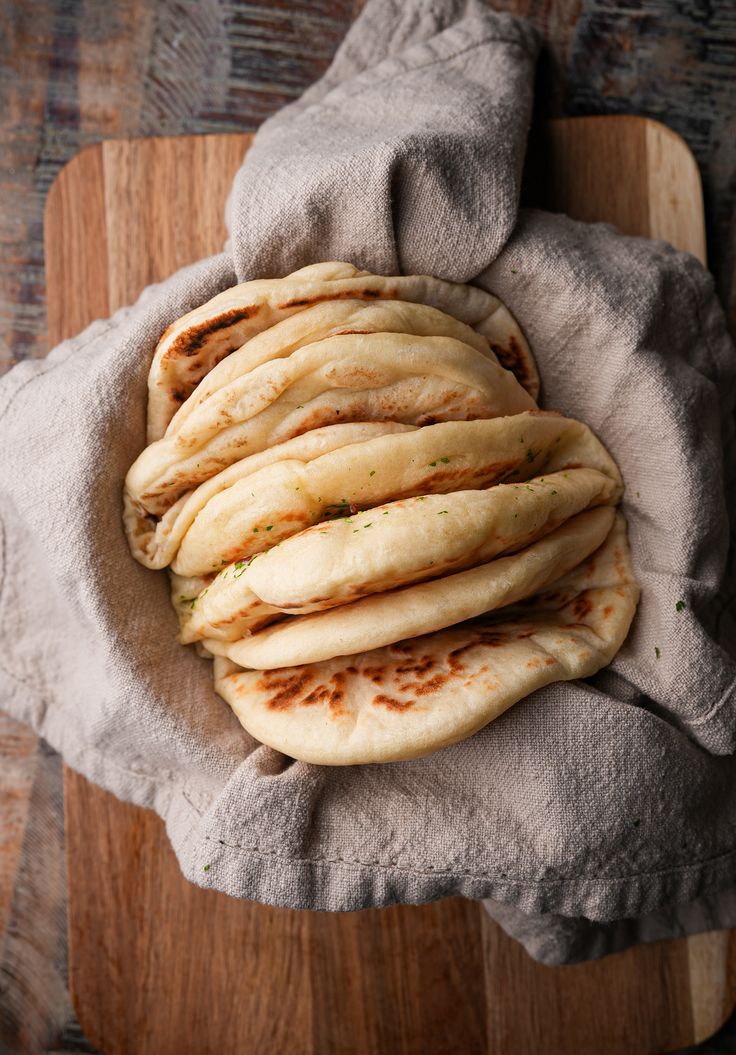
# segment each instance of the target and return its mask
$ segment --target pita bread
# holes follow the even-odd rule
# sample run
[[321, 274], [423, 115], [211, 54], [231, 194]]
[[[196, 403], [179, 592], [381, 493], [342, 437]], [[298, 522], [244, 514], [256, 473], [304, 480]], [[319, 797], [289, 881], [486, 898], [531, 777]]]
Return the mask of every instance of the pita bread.
[[542, 539], [516, 554], [498, 559], [469, 570], [400, 589], [372, 595], [342, 607], [299, 617], [283, 619], [276, 625], [229, 643], [209, 639], [205, 644], [212, 653], [226, 656], [243, 668], [271, 669], [317, 662], [382, 647], [408, 638], [421, 636], [515, 603], [542, 590], [578, 565], [603, 543], [613, 525], [615, 514], [611, 507], [602, 507], [579, 514]]
[[300, 349], [287, 358], [265, 363], [211, 396], [191, 414], [176, 434], [159, 439], [144, 450], [128, 472], [126, 486], [133, 499], [149, 512], [160, 515], [188, 490], [245, 455], [255, 453], [314, 428], [345, 421], [396, 421], [419, 426], [445, 420], [495, 417], [535, 408], [534, 402], [512, 374], [467, 345], [452, 338], [389, 334], [351, 334], [335, 336]]
[[441, 311], [427, 305], [395, 300], [371, 301], [351, 299], [319, 302], [277, 323], [251, 338], [248, 342], [219, 362], [203, 379], [191, 395], [179, 408], [169, 424], [165, 434], [176, 433], [192, 411], [212, 395], [265, 362], [287, 357], [300, 348], [331, 336], [349, 333], [405, 333], [417, 336], [450, 336], [474, 348], [482, 354], [498, 361], [491, 349], [488, 337], [480, 335], [476, 330]]
[[[199, 600], [206, 595], [214, 576], [198, 577], [179, 576], [172, 572], [170, 576], [170, 590], [172, 605], [178, 617], [180, 627], [178, 637], [181, 644], [200, 643], [202, 634], [197, 633], [195, 607]], [[264, 603], [254, 596], [250, 596], [250, 602], [240, 616], [243, 632], [254, 632], [284, 617], [283, 613]]]
[[[242, 482], [266, 466], [289, 458], [307, 462], [339, 447], [384, 435], [413, 431], [416, 427], [392, 422], [361, 422], [339, 424], [311, 431], [234, 463], [192, 491], [186, 493], [158, 520], [150, 517], [125, 489], [123, 521], [131, 551], [136, 560], [148, 568], [161, 569], [170, 564], [178, 551], [182, 540], [200, 512], [220, 493]], [[202, 573], [211, 570], [211, 560], [202, 565]]]
[[[435, 307], [472, 326], [485, 323], [504, 306], [492, 295], [474, 287], [446, 282], [427, 276], [378, 276], [359, 271], [349, 264], [325, 263], [305, 268], [283, 279], [266, 279], [245, 283], [223, 292], [178, 320], [165, 331], [155, 351], [149, 375], [148, 442], [161, 438], [178, 407], [187, 399], [201, 379], [221, 360], [256, 335], [282, 320], [319, 302], [342, 299], [386, 299], [416, 302]], [[498, 344], [508, 345], [510, 355], [523, 364], [523, 373], [535, 398], [538, 390], [538, 377], [531, 353], [518, 325], [507, 315], [495, 327], [507, 340]]]
[[614, 527], [599, 550], [513, 619], [497, 613], [428, 635], [359, 654], [308, 665], [267, 671], [241, 670], [229, 658], [215, 658], [215, 687], [253, 737], [293, 758], [324, 765], [348, 765], [396, 761], [422, 756], [472, 735], [518, 701], [550, 682], [591, 676], [613, 658], [627, 634], [640, 591], [633, 579], [623, 517], [617, 515]]
[[501, 480], [523, 481], [541, 473], [581, 465], [597, 469], [620, 483], [618, 470], [603, 446], [584, 424], [558, 416], [537, 411], [504, 418], [440, 423], [399, 435], [393, 432], [338, 447], [313, 459], [288, 460], [287, 444], [281, 445], [284, 457], [223, 489], [206, 502], [182, 538], [172, 566], [182, 575], [200, 575], [263, 550], [323, 519], [355, 512], [401, 498], [487, 487]]
[[[534, 478], [524, 484], [500, 484], [485, 490], [469, 490], [400, 500], [345, 518], [311, 527], [252, 559], [242, 580], [260, 599], [286, 612], [304, 613], [343, 604], [362, 596], [474, 566], [502, 553], [514, 552], [546, 534], [572, 516], [596, 505], [614, 504], [619, 495], [615, 482], [596, 470], [581, 468]], [[227, 582], [221, 575], [212, 583], [211, 592], [217, 592], [219, 582]]]
[[228, 567], [218, 574], [194, 606], [190, 624], [194, 636], [233, 639], [254, 628], [246, 618], [256, 599], [285, 613], [302, 615], [344, 605], [366, 596], [484, 564], [502, 553], [516, 553], [585, 509], [616, 501], [618, 484], [595, 469], [575, 469], [517, 485], [497, 485], [487, 490], [454, 492], [443, 496], [432, 495], [398, 501], [303, 531], [261, 554]]

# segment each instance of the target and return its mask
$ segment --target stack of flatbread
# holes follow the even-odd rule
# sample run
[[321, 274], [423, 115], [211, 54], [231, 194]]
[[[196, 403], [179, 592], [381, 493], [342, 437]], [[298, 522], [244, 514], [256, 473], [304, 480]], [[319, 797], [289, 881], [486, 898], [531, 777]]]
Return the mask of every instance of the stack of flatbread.
[[507, 309], [489, 292], [424, 276], [383, 277], [337, 262], [304, 268], [282, 279], [249, 282], [226, 291], [173, 324], [159, 341], [149, 374], [148, 445], [127, 473], [123, 518], [134, 557], [150, 569], [168, 568], [181, 639], [214, 660], [215, 687], [254, 737], [292, 757], [322, 764], [352, 764], [414, 758], [467, 737], [531, 692], [549, 682], [589, 676], [613, 659], [628, 631], [638, 600], [622, 516], [614, 510], [624, 489], [617, 466], [586, 425], [537, 408], [538, 374], [524, 335]]

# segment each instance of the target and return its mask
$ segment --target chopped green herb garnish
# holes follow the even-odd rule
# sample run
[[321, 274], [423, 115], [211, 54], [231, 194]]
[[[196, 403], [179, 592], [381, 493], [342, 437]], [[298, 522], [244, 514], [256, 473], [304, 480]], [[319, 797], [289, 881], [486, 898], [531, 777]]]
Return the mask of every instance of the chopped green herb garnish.
[[517, 274], [518, 272], [518, 270], [514, 268], [511, 268], [510, 271], [513, 274]]
[[203, 871], [205, 872], [209, 871], [211, 866], [210, 864], [207, 864], [203, 866]]
[[375, 469], [374, 469], [369, 472], [369, 476], [371, 476], [375, 475], [376, 471]]
[[425, 496], [419, 496], [417, 500], [419, 501], [423, 501], [425, 500]]
[[658, 660], [661, 656], [661, 653], [659, 647], [655, 646], [655, 655]]
[[258, 533], [259, 532], [259, 528], [254, 528], [253, 531], [254, 533]]
[[640, 497], [640, 492], [638, 491], [636, 491], [636, 496], [639, 497]]
[[557, 490], [552, 490], [551, 495], [557, 495]]
[[228, 563], [228, 561], [224, 559], [222, 560], [221, 561], [221, 565], [227, 565]]
[[535, 493], [533, 488], [529, 485], [525, 485], [527, 490], [532, 491], [530, 492]]
[[439, 459], [442, 463], [447, 464], [451, 461], [449, 457], [443, 457]]
[[304, 405], [300, 404], [301, 405], [297, 405], [296, 409], [303, 409]]
[[436, 467], [437, 463], [438, 462], [435, 461], [428, 463], [430, 467]]
[[531, 463], [534, 460], [535, 456], [531, 448], [528, 448], [526, 454], [526, 458], [527, 462]]
[[676, 609], [677, 612], [681, 612], [686, 606], [684, 601], [682, 600], [678, 600], [675, 605]]
[[439, 510], [437, 515], [447, 514], [449, 512], [446, 510], [441, 510], [440, 512]]
[[264, 529], [268, 532], [270, 532], [272, 530], [273, 526], [274, 525], [269, 525]]
[[362, 526], [365, 528], [370, 528], [368, 527], [372, 526], [372, 522], [369, 522]]
[[241, 560], [235, 563], [234, 568], [233, 578], [236, 579], [240, 577], [244, 572], [249, 565], [250, 561], [245, 560]]

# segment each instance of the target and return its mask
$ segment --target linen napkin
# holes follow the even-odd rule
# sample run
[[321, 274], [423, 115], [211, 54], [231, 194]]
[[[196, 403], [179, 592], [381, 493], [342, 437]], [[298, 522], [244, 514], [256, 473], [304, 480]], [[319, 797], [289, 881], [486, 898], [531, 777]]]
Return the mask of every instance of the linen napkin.
[[[347, 910], [458, 895], [489, 899], [488, 909], [540, 959], [563, 963], [665, 933], [736, 924], [736, 798], [733, 573], [719, 595], [729, 542], [723, 452], [730, 473], [734, 465], [732, 408], [736, 363], [709, 275], [694, 259], [662, 243], [623, 237], [610, 228], [517, 208], [538, 40], [528, 25], [471, 0], [369, 0], [322, 81], [264, 125], [235, 180], [228, 204], [230, 238], [224, 253], [182, 270], [122, 311], [55, 349], [44, 362], [23, 362], [0, 384], [1, 508], [0, 606], [2, 707], [31, 724], [78, 770], [124, 799], [154, 808], [163, 818], [183, 872], [192, 881], [265, 903], [312, 909]], [[121, 488], [126, 469], [145, 444], [146, 375], [156, 339], [174, 319], [241, 278], [282, 275], [311, 261], [341, 259], [381, 272], [425, 273], [475, 282], [503, 298], [527, 332], [543, 377], [543, 404], [588, 422], [616, 457], [627, 484], [625, 510], [643, 599], [631, 635], [612, 666], [587, 681], [553, 685], [528, 697], [475, 736], [421, 760], [382, 765], [324, 768], [293, 761], [251, 739], [212, 690], [209, 664], [177, 644], [165, 576], [140, 567], [129, 554], [121, 523]], [[631, 925], [656, 913], [658, 926]]]

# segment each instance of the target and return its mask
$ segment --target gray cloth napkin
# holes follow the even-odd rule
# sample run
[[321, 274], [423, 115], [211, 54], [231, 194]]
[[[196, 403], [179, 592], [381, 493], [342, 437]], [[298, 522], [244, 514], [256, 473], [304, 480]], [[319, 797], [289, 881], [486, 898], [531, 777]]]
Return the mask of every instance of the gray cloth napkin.
[[[661, 243], [622, 237], [610, 228], [517, 208], [537, 41], [527, 25], [474, 2], [370, 0], [322, 81], [264, 126], [237, 177], [228, 205], [230, 237], [226, 250], [145, 291], [138, 303], [54, 349], [45, 362], [21, 363], [0, 385], [2, 571], [0, 672], [3, 707], [32, 725], [76, 768], [120, 797], [155, 809], [163, 818], [184, 874], [194, 882], [274, 905], [335, 910], [430, 900], [451, 894], [490, 899], [489, 910], [537, 956], [551, 962], [595, 956], [633, 940], [735, 923], [736, 839], [734, 568], [719, 595], [729, 538], [722, 457], [733, 471], [732, 404], [736, 363], [709, 275], [693, 258]], [[585, 682], [554, 685], [533, 694], [469, 740], [417, 761], [325, 769], [290, 760], [250, 738], [212, 689], [210, 664], [177, 644], [165, 575], [148, 571], [131, 559], [121, 527], [121, 488], [125, 471], [143, 446], [147, 369], [156, 340], [175, 318], [242, 277], [283, 274], [310, 261], [341, 258], [378, 271], [424, 272], [476, 282], [503, 297], [526, 330], [541, 369], [544, 404], [589, 422], [617, 458], [628, 486], [624, 507], [643, 596], [630, 638], [610, 668]], [[659, 912], [659, 930], [626, 923]], [[709, 904], [684, 920], [682, 905]]]

